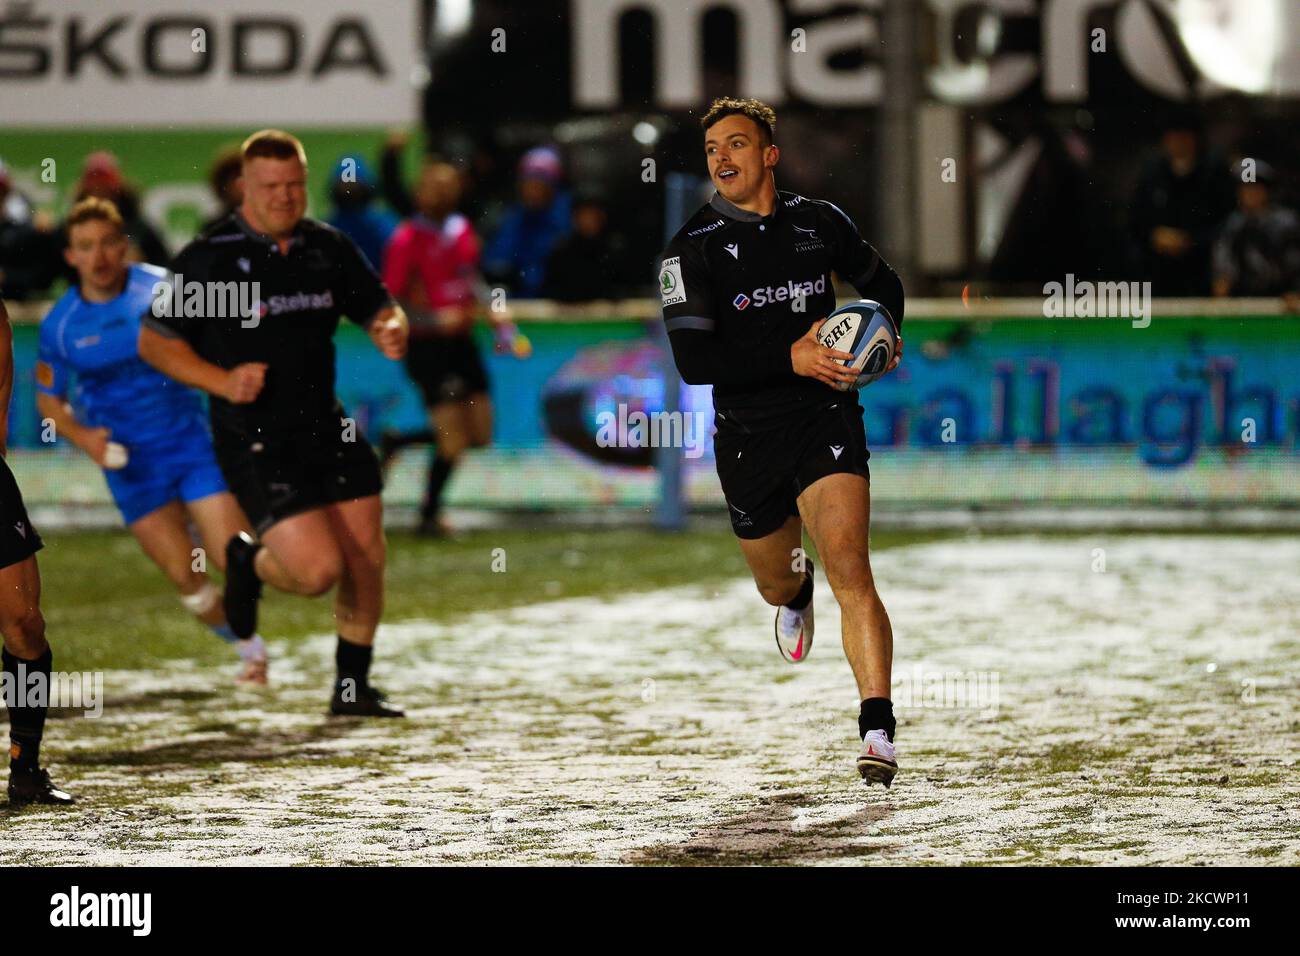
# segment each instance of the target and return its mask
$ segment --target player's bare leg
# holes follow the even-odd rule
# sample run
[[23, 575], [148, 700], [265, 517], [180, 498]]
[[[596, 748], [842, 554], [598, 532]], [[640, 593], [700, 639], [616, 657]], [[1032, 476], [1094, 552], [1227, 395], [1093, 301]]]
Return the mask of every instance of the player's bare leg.
[[822, 561], [824, 573], [841, 608], [843, 645], [862, 698], [890, 696], [892, 651], [892, 630], [887, 613], [876, 590], [869, 561], [869, 483], [861, 475], [833, 474], [816, 481], [799, 496], [799, 506]]
[[303, 582], [288, 571], [280, 557], [270, 549], [260, 548], [256, 554], [254, 562], [255, 573], [259, 580], [284, 593], [312, 596], [323, 592], [309, 590], [312, 582]]
[[338, 677], [331, 709], [334, 714], [385, 717], [402, 716], [402, 712], [385, 706], [382, 694], [369, 685], [368, 676], [376, 630], [383, 610], [386, 545], [382, 523], [382, 504], [379, 495], [332, 504], [324, 509], [342, 557], [342, 568], [335, 600], [335, 615], [338, 635], [337, 662]]
[[788, 662], [797, 663], [807, 659], [813, 642], [812, 563], [804, 555], [802, 547], [802, 521], [792, 515], [777, 531], [758, 539], [738, 539], [759, 591], [767, 603], [777, 607], [775, 629], [778, 648]]
[[[221, 593], [212, 583], [205, 572], [208, 556], [224, 571], [226, 541], [239, 531], [242, 517], [232, 496], [224, 492], [190, 503], [190, 513], [195, 513], [205, 545], [201, 563], [196, 555], [189, 529], [186, 507], [178, 501], [170, 502], [130, 524], [129, 529], [146, 555], [160, 568], [176, 589], [183, 605], [221, 639], [232, 645], [239, 655], [241, 664], [235, 683], [263, 686], [267, 684], [267, 655], [264, 642], [255, 631], [243, 639], [238, 637], [227, 621]], [[230, 500], [226, 506], [219, 499]]]
[[774, 606], [780, 606], [792, 598], [799, 589], [803, 580], [803, 574], [794, 568], [794, 564], [802, 545], [802, 523], [798, 517], [792, 515], [780, 529], [759, 539], [737, 539], [758, 589], [765, 601]]
[[257, 613], [264, 581], [285, 592], [305, 596], [318, 596], [331, 590], [342, 571], [342, 560], [328, 521], [319, 508], [281, 519], [265, 532], [260, 541], [242, 530], [225, 544], [226, 582], [223, 605], [227, 620], [235, 635], [240, 638], [250, 637], [256, 630]]
[[309, 597], [321, 596], [331, 590], [338, 582], [343, 570], [343, 558], [326, 508], [317, 508], [279, 520], [261, 536], [262, 548], [257, 555], [256, 568], [259, 578], [286, 592]]
[[[145, 555], [160, 569], [182, 597], [197, 597], [204, 586], [211, 587], [205, 574], [195, 566], [194, 546], [190, 536], [184, 506], [178, 501], [172, 501], [129, 524], [127, 528], [137, 541]], [[190, 608], [197, 618], [211, 627], [224, 625], [225, 619], [218, 599], [209, 606]]]
[[[306, 511], [278, 521], [255, 543], [243, 533], [230, 541], [227, 557], [252, 566], [256, 573], [242, 575], [256, 582], [257, 591], [248, 602], [254, 609], [263, 579], [286, 592], [311, 597], [321, 595], [339, 585], [336, 606], [338, 641], [336, 652], [337, 677], [331, 704], [331, 713], [364, 716], [401, 716], [401, 712], [384, 706], [381, 695], [367, 684], [373, 639], [383, 604], [382, 580], [385, 555], [380, 497], [376, 495]], [[228, 576], [227, 607], [231, 606], [233, 598], [248, 598], [245, 586], [232, 591], [233, 576]]]
[[0, 633], [3, 637], [3, 667], [15, 696], [7, 701], [10, 730], [10, 773], [8, 796], [11, 806], [35, 803], [61, 805], [74, 802], [72, 797], [52, 784], [47, 773], [39, 766], [39, 753], [48, 707], [17, 696], [28, 688], [27, 677], [36, 673], [44, 673], [48, 684], [52, 663], [52, 654], [45, 635], [45, 622], [40, 609], [41, 580], [36, 560], [34, 556], [0, 569]]
[[895, 726], [890, 699], [893, 638], [889, 617], [876, 589], [869, 559], [870, 488], [867, 479], [856, 474], [831, 474], [813, 483], [800, 496], [797, 502], [824, 566], [824, 573], [841, 608], [843, 648], [854, 674], [862, 702], [858, 727], [865, 744], [857, 764], [865, 779], [890, 784], [897, 767], [892, 744]]
[[383, 577], [386, 560], [386, 544], [382, 524], [382, 503], [378, 495], [330, 505], [324, 509], [343, 558], [343, 566], [335, 603], [335, 614], [338, 633], [350, 643], [372, 646], [384, 603]]
[[446, 484], [465, 451], [472, 443], [472, 422], [470, 405], [458, 400], [442, 402], [429, 409], [429, 420], [435, 439], [434, 455], [431, 461], [425, 496], [421, 510], [420, 533], [433, 536], [445, 536], [451, 532], [441, 517], [441, 498]]
[[[234, 496], [228, 492], [220, 492], [186, 503], [185, 508], [197, 528], [203, 544], [206, 559], [224, 573], [226, 569], [226, 544], [234, 537], [251, 526]], [[236, 682], [265, 686], [268, 682], [268, 663], [266, 647], [259, 634], [239, 640], [230, 629], [218, 594], [204, 575], [202, 592], [183, 590], [183, 601], [224, 639], [228, 636], [234, 643], [243, 663]], [[204, 615], [200, 603], [209, 601], [209, 594], [217, 598], [211, 611]], [[192, 547], [188, 554], [193, 557]]]
[[485, 391], [472, 394], [466, 401], [468, 442], [470, 448], [486, 448], [491, 443], [494, 413], [491, 398]]

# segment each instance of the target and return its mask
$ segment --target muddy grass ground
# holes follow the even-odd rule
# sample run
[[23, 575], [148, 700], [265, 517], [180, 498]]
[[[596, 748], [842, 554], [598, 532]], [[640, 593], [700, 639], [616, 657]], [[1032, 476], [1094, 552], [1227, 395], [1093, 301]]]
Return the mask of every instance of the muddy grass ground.
[[[1300, 864], [1300, 694], [1300, 542], [1287, 536], [875, 536], [877, 578], [895, 623], [901, 772], [892, 790], [866, 789], [854, 773], [856, 693], [838, 645], [838, 611], [824, 586], [817, 596], [818, 636], [811, 660], [795, 668], [782, 662], [771, 638], [771, 615], [749, 584], [733, 542], [721, 531], [667, 538], [634, 531], [480, 533], [452, 545], [393, 538], [390, 611], [381, 635], [375, 680], [409, 711], [405, 722], [364, 722], [323, 717], [333, 646], [326, 603], [271, 598], [263, 625], [274, 654], [271, 691], [235, 690], [227, 649], [190, 622], [127, 538], [112, 534], [53, 535], [41, 557], [57, 669], [105, 671], [105, 709], [98, 720], [63, 712], [48, 724], [47, 763], [82, 802], [71, 811], [0, 810], [0, 862], [63, 864], [565, 864]], [[504, 548], [505, 573], [491, 571], [495, 548]]]

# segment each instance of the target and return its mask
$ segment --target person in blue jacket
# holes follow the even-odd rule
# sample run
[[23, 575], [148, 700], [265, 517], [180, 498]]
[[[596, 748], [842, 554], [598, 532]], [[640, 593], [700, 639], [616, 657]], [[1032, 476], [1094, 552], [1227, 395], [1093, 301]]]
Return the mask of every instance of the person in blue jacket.
[[571, 196], [561, 188], [563, 168], [558, 152], [551, 147], [537, 147], [527, 152], [520, 161], [518, 169], [518, 202], [507, 211], [500, 226], [487, 245], [482, 258], [482, 269], [487, 279], [505, 283], [514, 294], [523, 298], [539, 298], [545, 285], [547, 260], [556, 244], [569, 234], [571, 226]]
[[331, 180], [331, 197], [335, 207], [326, 221], [349, 237], [361, 250], [371, 265], [377, 270], [382, 268], [384, 249], [399, 223], [398, 217], [377, 204], [377, 180], [369, 166], [359, 157], [344, 156], [336, 163]]

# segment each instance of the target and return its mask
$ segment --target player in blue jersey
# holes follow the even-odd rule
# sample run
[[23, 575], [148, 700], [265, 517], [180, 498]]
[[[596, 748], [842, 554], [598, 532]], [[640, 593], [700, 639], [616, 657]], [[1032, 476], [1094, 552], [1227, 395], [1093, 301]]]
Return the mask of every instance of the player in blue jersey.
[[[226, 541], [250, 526], [227, 487], [214, 455], [204, 408], [197, 393], [156, 371], [137, 356], [140, 319], [151, 310], [156, 284], [170, 280], [166, 269], [128, 262], [122, 219], [110, 201], [92, 198], [79, 202], [68, 217], [66, 258], [80, 280], [54, 305], [40, 327], [37, 409], [54, 424], [56, 434], [72, 441], [104, 469], [109, 489], [128, 529], [179, 592], [182, 603], [220, 637], [236, 647], [242, 662], [237, 682], [265, 685], [267, 670], [265, 645], [258, 634], [239, 641], [227, 624], [219, 592], [204, 573], [207, 555], [224, 572]], [[203, 552], [196, 551], [188, 528], [191, 519], [202, 537]], [[70, 376], [76, 379], [70, 407], [67, 401]]]

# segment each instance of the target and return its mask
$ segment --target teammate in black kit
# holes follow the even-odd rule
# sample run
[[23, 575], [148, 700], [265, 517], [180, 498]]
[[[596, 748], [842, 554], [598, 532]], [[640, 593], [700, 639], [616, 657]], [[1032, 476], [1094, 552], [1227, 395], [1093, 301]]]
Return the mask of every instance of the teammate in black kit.
[[[4, 458], [8, 429], [8, 413], [13, 383], [12, 329], [4, 305], [0, 301], [0, 634], [3, 638], [3, 691], [10, 727], [8, 799], [11, 805], [39, 804], [64, 805], [75, 802], [71, 796], [51, 783], [48, 773], [39, 766], [39, 754], [48, 707], [52, 654], [45, 636], [45, 622], [40, 609], [40, 575], [35, 555], [44, 545], [29, 520], [18, 486]], [[44, 674], [44, 691], [31, 679], [38, 674]]]
[[805, 659], [811, 646], [813, 569], [802, 553], [802, 529], [806, 522], [842, 611], [844, 647], [860, 693], [858, 768], [865, 780], [890, 784], [897, 770], [891, 700], [892, 633], [889, 618], [876, 591], [869, 562], [869, 455], [857, 392], [835, 390], [833, 383], [851, 383], [856, 375], [838, 362], [853, 356], [820, 346], [814, 330], [835, 307], [832, 272], [903, 321], [904, 293], [899, 278], [836, 205], [776, 190], [773, 172], [781, 151], [773, 144], [775, 113], [757, 99], [716, 99], [703, 119], [706, 160], [716, 194], [678, 232], [663, 254], [659, 273], [663, 312], [676, 363], [686, 383], [714, 385], [717, 468], [735, 532], [762, 597], [777, 608], [777, 642], [784, 656], [793, 663]]
[[[141, 357], [172, 377], [209, 392], [215, 452], [228, 484], [259, 534], [259, 541], [238, 535], [227, 544], [226, 614], [232, 630], [241, 638], [254, 631], [262, 581], [294, 594], [321, 595], [336, 586], [337, 676], [330, 712], [366, 716], [400, 716], [368, 682], [374, 637], [382, 609], [385, 554], [378, 462], [369, 444], [335, 397], [335, 354], [333, 336], [342, 315], [363, 326], [386, 358], [400, 359], [406, 350], [407, 319], [352, 241], [332, 227], [306, 217], [306, 157], [300, 141], [285, 132], [266, 130], [252, 135], [242, 146], [243, 202], [238, 210], [214, 224], [181, 252], [174, 265], [179, 292], [167, 314], [146, 318], [140, 337]], [[260, 286], [260, 315], [212, 314], [207, 306], [191, 305], [185, 289], [192, 283], [204, 283], [206, 291]]]

